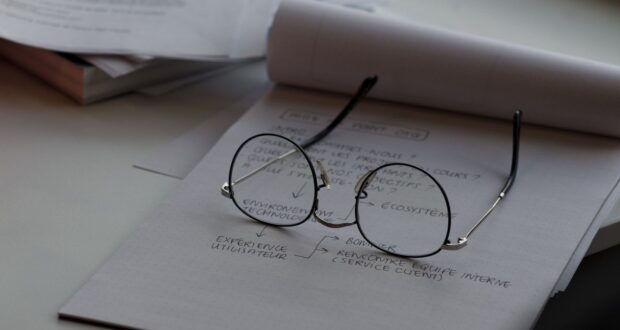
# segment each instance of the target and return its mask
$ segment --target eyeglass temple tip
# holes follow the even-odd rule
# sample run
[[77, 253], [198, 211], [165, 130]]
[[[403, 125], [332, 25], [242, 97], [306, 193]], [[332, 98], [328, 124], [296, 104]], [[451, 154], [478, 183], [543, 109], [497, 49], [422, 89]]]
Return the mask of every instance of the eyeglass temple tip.
[[500, 195], [502, 199], [510, 189], [517, 175], [519, 159], [520, 139], [521, 124], [522, 116], [523, 112], [520, 110], [516, 110], [513, 116], [513, 142], [512, 159], [510, 173], [509, 177], [506, 183], [502, 189]]

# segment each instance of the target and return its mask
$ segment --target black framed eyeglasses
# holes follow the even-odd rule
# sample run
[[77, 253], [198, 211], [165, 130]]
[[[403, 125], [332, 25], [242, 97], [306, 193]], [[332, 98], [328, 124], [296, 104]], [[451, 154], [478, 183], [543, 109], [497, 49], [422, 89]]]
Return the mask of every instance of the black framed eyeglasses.
[[389, 254], [409, 258], [419, 258], [433, 255], [442, 250], [454, 250], [464, 247], [472, 234], [506, 196], [516, 178], [518, 163], [521, 119], [522, 111], [515, 111], [513, 119], [513, 140], [511, 169], [508, 178], [491, 206], [468, 231], [455, 242], [449, 240], [452, 217], [449, 200], [445, 191], [437, 179], [420, 167], [405, 163], [386, 163], [360, 176], [354, 188], [355, 206], [355, 219], [351, 222], [335, 222], [329, 219], [329, 212], [319, 210], [318, 192], [323, 188], [330, 189], [330, 180], [322, 163], [316, 159], [314, 163], [305, 150], [325, 138], [354, 108], [368, 93], [379, 80], [375, 75], [364, 80], [356, 93], [331, 123], [317, 134], [299, 144], [284, 136], [270, 133], [254, 135], [241, 144], [235, 153], [231, 163], [227, 181], [221, 188], [222, 195], [231, 199], [238, 209], [247, 216], [261, 223], [281, 227], [297, 226], [313, 217], [321, 224], [331, 228], [338, 228], [356, 225], [364, 238], [374, 247]]

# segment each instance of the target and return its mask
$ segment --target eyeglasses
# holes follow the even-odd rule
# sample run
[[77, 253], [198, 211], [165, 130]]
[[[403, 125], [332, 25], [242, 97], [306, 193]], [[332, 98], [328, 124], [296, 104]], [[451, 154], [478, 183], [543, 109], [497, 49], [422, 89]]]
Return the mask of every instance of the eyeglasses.
[[452, 216], [447, 195], [437, 179], [420, 167], [405, 163], [387, 163], [365, 173], [358, 180], [354, 188], [355, 200], [354, 210], [355, 218], [354, 222], [335, 222], [329, 219], [331, 213], [319, 210], [318, 192], [323, 188], [330, 189], [330, 180], [322, 163], [317, 160], [313, 162], [305, 150], [325, 138], [354, 108], [368, 93], [379, 79], [375, 75], [364, 80], [356, 93], [331, 123], [317, 134], [299, 144], [288, 138], [277, 134], [266, 133], [255, 135], [243, 142], [234, 155], [229, 172], [228, 180], [221, 188], [221, 193], [232, 200], [238, 209], [247, 216], [261, 223], [281, 227], [295, 226], [303, 223], [312, 217], [319, 223], [331, 228], [340, 228], [356, 224], [362, 236], [373, 246], [391, 255], [410, 258], [419, 258], [433, 255], [442, 250], [455, 250], [464, 247], [472, 234], [506, 196], [516, 178], [518, 163], [521, 115], [521, 111], [515, 111], [513, 119], [513, 141], [512, 162], [509, 176], [492, 205], [479, 219], [471, 229], [453, 243], [449, 240]]

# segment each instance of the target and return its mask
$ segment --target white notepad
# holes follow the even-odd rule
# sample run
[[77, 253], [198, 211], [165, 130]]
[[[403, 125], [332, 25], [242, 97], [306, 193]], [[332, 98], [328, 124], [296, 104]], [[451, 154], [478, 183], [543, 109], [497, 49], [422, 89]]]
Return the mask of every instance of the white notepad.
[[[310, 136], [322, 128], [318, 123], [291, 119], [308, 117], [293, 114], [310, 114], [322, 124], [334, 116], [347, 99], [343, 97], [283, 87], [278, 87], [237, 122], [188, 176], [178, 190], [169, 196], [85, 285], [62, 307], [61, 316], [135, 328], [164, 329], [246, 329], [354, 329], [380, 327], [384, 329], [421, 328], [521, 329], [531, 327], [579, 243], [617, 179], [620, 166], [620, 144], [614, 139], [531, 126], [523, 128], [521, 159], [517, 180], [507, 199], [471, 238], [469, 245], [460, 251], [444, 251], [429, 258], [416, 260], [392, 258], [364, 245], [356, 228], [333, 230], [310, 221], [297, 227], [282, 229], [268, 228], [244, 217], [231, 201], [220, 195], [219, 188], [227, 177], [228, 166], [238, 145], [254, 133], [270, 131], [298, 139]], [[491, 202], [507, 176], [510, 163], [511, 131], [510, 123], [373, 101], [364, 101], [319, 147], [328, 154], [340, 145], [357, 146], [360, 150], [380, 150], [402, 155], [407, 161], [433, 169], [475, 174], [477, 179], [471, 182], [451, 175], [438, 175], [457, 216], [453, 219], [452, 239], [470, 227]], [[334, 212], [335, 217], [346, 217], [353, 203], [352, 187], [346, 184], [320, 193], [321, 207]], [[416, 140], [370, 133], [359, 129], [362, 123], [428, 133], [426, 140]], [[278, 249], [278, 254], [256, 251], [268, 246]], [[351, 173], [352, 178], [364, 173]]]

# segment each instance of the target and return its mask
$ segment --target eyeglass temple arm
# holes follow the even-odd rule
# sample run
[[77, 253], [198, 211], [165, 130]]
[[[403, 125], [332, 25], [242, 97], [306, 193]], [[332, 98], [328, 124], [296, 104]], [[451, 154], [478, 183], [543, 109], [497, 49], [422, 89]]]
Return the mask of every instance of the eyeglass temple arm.
[[513, 120], [513, 143], [512, 160], [510, 174], [502, 189], [491, 206], [482, 216], [472, 228], [463, 236], [459, 237], [456, 243], [451, 243], [448, 241], [443, 245], [443, 249], [454, 250], [459, 249], [466, 245], [469, 237], [482, 223], [489, 216], [499, 203], [507, 194], [515, 180], [517, 174], [518, 168], [519, 149], [522, 111], [518, 110], [514, 113]]
[[355, 94], [332, 122], [320, 132], [306, 140], [301, 143], [300, 146], [305, 149], [320, 141], [331, 132], [334, 128], [338, 126], [355, 107], [371, 90], [378, 80], [378, 76], [374, 75], [366, 78], [361, 84]]
[[224, 183], [221, 188], [221, 194], [227, 198], [231, 198], [230, 191], [230, 186], [240, 183], [271, 165], [276, 162], [281, 160], [293, 154], [298, 151], [296, 148], [290, 150], [285, 153], [258, 167], [252, 170], [246, 174], [238, 178], [231, 183], [227, 182]]

